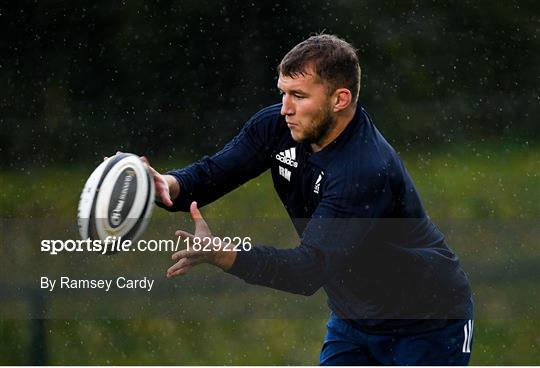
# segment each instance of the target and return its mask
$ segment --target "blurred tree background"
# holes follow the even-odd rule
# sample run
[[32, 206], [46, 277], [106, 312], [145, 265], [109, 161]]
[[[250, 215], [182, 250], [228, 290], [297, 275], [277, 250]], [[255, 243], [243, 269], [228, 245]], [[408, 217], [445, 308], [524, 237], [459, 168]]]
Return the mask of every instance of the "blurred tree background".
[[[0, 4], [0, 218], [74, 218], [78, 197], [86, 178], [102, 157], [118, 150], [146, 154], [160, 170], [180, 166], [221, 148], [259, 108], [278, 102], [276, 66], [290, 48], [313, 33], [323, 31], [343, 37], [357, 47], [362, 69], [361, 101], [387, 139], [398, 149], [410, 170], [431, 216], [438, 220], [453, 218], [477, 221], [488, 219], [504, 221], [525, 220], [537, 224], [540, 213], [540, 154], [538, 117], [540, 113], [540, 11], [536, 1], [356, 1], [352, 0], [252, 1], [140, 1], [37, 1], [23, 0]], [[179, 320], [99, 321], [50, 320], [35, 322], [0, 318], [0, 364], [218, 364], [316, 364], [325, 326], [322, 320], [183, 321]], [[540, 364], [539, 269], [538, 239], [535, 244], [516, 242], [499, 245], [500, 272], [510, 277], [485, 310], [505, 308], [500, 295], [520, 301], [525, 312], [510, 320], [480, 316], [475, 326], [474, 364]], [[206, 209], [210, 214], [284, 215], [271, 190], [268, 174]], [[490, 267], [492, 234], [483, 233], [484, 239], [475, 239], [480, 250], [455, 246], [474, 282], [481, 264]], [[472, 284], [478, 294], [488, 295], [494, 284]], [[168, 216], [162, 211], [156, 211], [154, 217]], [[528, 269], [527, 273], [512, 273], [516, 269]], [[47, 346], [36, 346], [36, 341], [46, 341]], [[505, 256], [515, 268], [508, 268]]]
[[294, 45], [314, 32], [326, 31], [347, 39], [358, 49], [363, 73], [361, 100], [385, 134], [398, 148], [475, 139], [507, 139], [520, 142], [538, 134], [540, 55], [537, 2], [533, 1], [506, 2], [358, 1], [299, 1], [295, 2], [195, 1], [33, 1], [23, 0], [4, 5], [0, 10], [1, 63], [0, 140], [3, 167], [18, 169], [22, 166], [94, 160], [117, 149], [144, 153], [153, 158], [191, 156], [215, 150], [231, 137], [248, 117], [263, 106], [279, 101], [276, 87], [276, 67], [283, 55]]

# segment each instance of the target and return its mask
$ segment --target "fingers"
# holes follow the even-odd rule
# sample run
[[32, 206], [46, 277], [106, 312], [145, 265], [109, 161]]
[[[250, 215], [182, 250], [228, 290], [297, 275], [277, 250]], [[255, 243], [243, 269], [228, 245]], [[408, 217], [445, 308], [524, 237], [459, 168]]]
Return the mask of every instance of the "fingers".
[[176, 263], [167, 270], [167, 277], [172, 277], [185, 274], [190, 270], [192, 266], [188, 258], [182, 258]]
[[184, 250], [175, 253], [172, 257], [172, 259], [177, 262], [167, 270], [166, 277], [171, 277], [185, 274], [193, 267], [203, 262], [205, 255], [200, 252]]
[[[172, 260], [176, 261], [184, 257], [187, 257], [190, 253], [191, 252], [187, 250], [189, 249], [185, 249], [175, 253], [171, 256]], [[180, 230], [179, 230], [175, 232], [175, 235], [181, 238], [186, 239], [186, 238], [190, 239], [191, 244], [192, 243], [195, 236], [187, 232]]]
[[145, 165], [152, 175], [155, 176], [156, 173], [157, 175], [157, 171], [153, 169], [150, 165], [150, 164], [148, 160], [145, 156], [139, 156], [139, 158]]
[[[108, 156], [104, 156], [103, 159], [103, 161], [106, 161], [109, 157]], [[114, 154], [117, 155], [123, 153], [120, 151], [118, 151]]]
[[159, 187], [159, 189], [157, 190], [159, 197], [160, 197], [163, 204], [168, 207], [172, 207], [173, 205], [172, 198], [171, 200], [170, 194], [168, 189], [164, 187]]
[[140, 160], [144, 162], [147, 168], [150, 172], [150, 173], [154, 178], [154, 179], [160, 176], [159, 172], [156, 171], [150, 164], [148, 160], [145, 156], [139, 156]]
[[175, 232], [175, 236], [180, 237], [185, 239], [186, 238], [193, 239], [194, 237], [194, 235], [188, 232], [182, 230], [178, 230]]
[[185, 249], [184, 249], [173, 254], [171, 258], [172, 258], [173, 261], [179, 261], [182, 259], [191, 258], [195, 257], [198, 253], [198, 252], [193, 251]]
[[182, 250], [175, 253], [171, 256], [171, 259], [174, 261], [178, 261], [183, 258], [187, 257], [188, 253], [188, 251], [186, 250]]
[[[198, 254], [198, 252], [189, 249], [189, 248], [178, 251], [171, 256], [172, 260], [177, 261], [182, 258], [190, 256], [194, 256]], [[190, 243], [193, 243], [195, 236], [192, 234], [182, 230], [177, 230], [174, 235], [183, 239], [190, 239]]]
[[173, 203], [168, 193], [162, 193], [161, 196], [162, 202], [165, 206], [170, 207], [174, 206], [173, 205]]
[[149, 161], [146, 156], [139, 156], [140, 159], [145, 163], [147, 168], [152, 176], [155, 184], [156, 192], [156, 196], [165, 206], [169, 207], [173, 207], [173, 202], [170, 196], [170, 191], [168, 183], [164, 180], [162, 175], [150, 165]]
[[[185, 274], [194, 266], [205, 262], [209, 262], [210, 252], [196, 251], [189, 248], [174, 253], [171, 257], [176, 263], [168, 269], [166, 274], [168, 278]], [[210, 231], [197, 206], [197, 202], [192, 202], [190, 208], [190, 212], [195, 224], [195, 235], [182, 230], [177, 230], [174, 235], [192, 241], [196, 238], [212, 237]]]

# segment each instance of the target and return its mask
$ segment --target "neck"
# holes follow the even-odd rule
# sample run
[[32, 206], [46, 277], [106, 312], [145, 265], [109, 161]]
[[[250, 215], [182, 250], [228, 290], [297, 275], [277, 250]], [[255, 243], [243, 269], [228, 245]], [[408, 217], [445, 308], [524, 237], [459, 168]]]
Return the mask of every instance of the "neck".
[[355, 114], [356, 110], [356, 105], [350, 106], [346, 109], [338, 113], [336, 119], [335, 123], [333, 127], [322, 139], [315, 143], [310, 144], [312, 151], [315, 153], [320, 151], [337, 138], [345, 129], [352, 120]]

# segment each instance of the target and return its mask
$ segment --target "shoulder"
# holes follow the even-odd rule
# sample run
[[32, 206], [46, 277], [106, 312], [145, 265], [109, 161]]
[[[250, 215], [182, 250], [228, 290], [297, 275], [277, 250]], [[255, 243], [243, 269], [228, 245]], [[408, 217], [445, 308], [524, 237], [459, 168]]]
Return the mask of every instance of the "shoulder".
[[273, 120], [281, 117], [281, 112], [280, 114], [282, 104], [278, 102], [278, 104], [271, 105], [264, 108], [255, 113], [251, 118], [250, 121], [258, 121]]
[[377, 130], [370, 120], [366, 120], [356, 128], [355, 133], [351, 135], [350, 139], [336, 151], [333, 158], [325, 170], [325, 192], [337, 194], [350, 200], [368, 195], [368, 197], [386, 189], [395, 166], [399, 159], [396, 152]]
[[382, 150], [378, 147], [360, 142], [352, 142], [347, 147], [341, 150], [327, 167], [326, 172], [330, 183], [334, 182], [348, 188], [355, 188], [369, 184], [373, 186], [384, 182], [394, 159], [394, 154], [385, 147]]
[[395, 165], [400, 163], [401, 159], [395, 150], [376, 127], [364, 108], [359, 107], [359, 120], [348, 140], [344, 144], [340, 146], [329, 165], [330, 170], [340, 174], [345, 177], [352, 179], [356, 177], [384, 177]]
[[264, 108], [260, 110], [253, 115], [251, 117], [243, 127], [244, 132], [254, 139], [262, 140], [266, 141], [280, 134], [280, 133], [286, 125], [283, 123], [284, 119], [280, 113], [281, 109], [281, 104], [276, 104]]

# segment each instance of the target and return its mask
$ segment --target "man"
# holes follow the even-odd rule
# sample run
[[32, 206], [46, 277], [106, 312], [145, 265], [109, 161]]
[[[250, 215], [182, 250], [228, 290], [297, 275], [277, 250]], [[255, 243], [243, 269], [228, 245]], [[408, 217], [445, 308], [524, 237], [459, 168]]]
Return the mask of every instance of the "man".
[[192, 248], [177, 252], [172, 257], [176, 263], [167, 270], [167, 277], [183, 275], [199, 263], [210, 263], [248, 282], [294, 293], [310, 295], [322, 287], [327, 294], [331, 315], [327, 325], [328, 330], [320, 356], [320, 363], [324, 365], [356, 364], [441, 365], [464, 365], [468, 363], [472, 338], [472, 303], [468, 280], [454, 252], [445, 244], [444, 237], [426, 215], [412, 181], [397, 154], [377, 130], [366, 112], [359, 104], [360, 68], [355, 50], [346, 42], [334, 36], [323, 34], [311, 37], [294, 47], [281, 61], [277, 86], [282, 94], [282, 103], [261, 110], [248, 121], [239, 134], [219, 152], [187, 167], [162, 175], [153, 170], [159, 205], [172, 211], [190, 211], [196, 226], [195, 235], [179, 229], [175, 235], [188, 239], [213, 237], [197, 207], [211, 202], [270, 168], [275, 188], [302, 239], [300, 245], [289, 250], [258, 245], [249, 251], [230, 251], [196, 252]]

